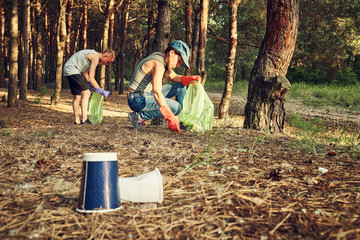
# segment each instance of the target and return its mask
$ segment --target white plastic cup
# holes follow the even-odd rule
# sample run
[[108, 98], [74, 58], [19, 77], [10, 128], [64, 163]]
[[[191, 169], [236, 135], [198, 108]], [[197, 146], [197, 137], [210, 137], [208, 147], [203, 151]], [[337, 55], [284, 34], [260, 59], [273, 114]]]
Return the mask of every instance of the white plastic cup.
[[106, 212], [112, 212], [121, 209], [121, 203], [119, 197], [118, 177], [117, 156], [115, 152], [111, 152], [109, 153], [85, 153], [82, 174], [82, 179], [78, 203], [77, 211], [83, 213]]
[[152, 171], [136, 177], [119, 178], [119, 190], [120, 198], [122, 202], [138, 202], [142, 203], [147, 202], [154, 202], [161, 203], [163, 200], [163, 190], [162, 179], [160, 171], [156, 167], [156, 169]]

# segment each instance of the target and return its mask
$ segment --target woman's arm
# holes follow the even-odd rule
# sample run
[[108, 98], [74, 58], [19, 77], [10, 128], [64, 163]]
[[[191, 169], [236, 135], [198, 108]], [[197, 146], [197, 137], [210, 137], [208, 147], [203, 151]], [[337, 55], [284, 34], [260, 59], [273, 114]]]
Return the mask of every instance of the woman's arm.
[[181, 82], [181, 77], [183, 76], [176, 74], [178, 73], [174, 73], [176, 72], [172, 70], [174, 69], [169, 69], [169, 77], [171, 81], [176, 82]]
[[153, 91], [154, 97], [159, 107], [162, 107], [167, 105], [164, 95], [162, 93], [162, 80], [164, 75], [165, 69], [164, 65], [158, 61], [154, 60], [150, 62], [149, 62], [152, 66], [152, 81]]

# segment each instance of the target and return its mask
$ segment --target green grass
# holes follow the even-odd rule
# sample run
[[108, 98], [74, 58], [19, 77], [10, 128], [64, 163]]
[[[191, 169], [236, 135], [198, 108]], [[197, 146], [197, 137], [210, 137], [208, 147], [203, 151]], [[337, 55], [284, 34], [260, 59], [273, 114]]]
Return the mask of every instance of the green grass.
[[0, 132], [0, 137], [9, 137], [13, 134], [12, 133], [10, 130], [6, 129], [2, 130]]
[[288, 97], [301, 100], [303, 101], [305, 105], [310, 106], [322, 107], [325, 106], [335, 106], [347, 109], [351, 111], [360, 111], [360, 94], [359, 90], [360, 88], [360, 84], [349, 85], [345, 86], [337, 85], [327, 85], [323, 84], [319, 85], [314, 85], [302, 83], [294, 83], [291, 88], [288, 94]]
[[[306, 106], [317, 107], [324, 107], [331, 106], [340, 108], [345, 109], [351, 111], [360, 111], [360, 83], [349, 85], [321, 84], [315, 85], [316, 84], [298, 83], [293, 83], [288, 93], [285, 97], [289, 99], [294, 99], [302, 101]], [[234, 83], [233, 92], [233, 96], [247, 97], [248, 87], [248, 81], [238, 81]], [[205, 85], [205, 91], [217, 91], [224, 92], [224, 81], [207, 81]]]
[[292, 127], [291, 132], [297, 137], [291, 142], [290, 147], [295, 147], [300, 148], [301, 152], [326, 154], [326, 146], [331, 145], [333, 149], [342, 152], [346, 152], [353, 156], [360, 156], [360, 131], [359, 127], [354, 126], [350, 127], [346, 125], [335, 128], [327, 127], [321, 118], [317, 118], [306, 120], [301, 116], [297, 114], [290, 114], [288, 117], [288, 124]]
[[[233, 88], [233, 95], [243, 97], [247, 97], [248, 87], [248, 81], [238, 81], [234, 83]], [[207, 81], [204, 87], [206, 91], [216, 91], [223, 92], [224, 90], [224, 82], [222, 81]]]

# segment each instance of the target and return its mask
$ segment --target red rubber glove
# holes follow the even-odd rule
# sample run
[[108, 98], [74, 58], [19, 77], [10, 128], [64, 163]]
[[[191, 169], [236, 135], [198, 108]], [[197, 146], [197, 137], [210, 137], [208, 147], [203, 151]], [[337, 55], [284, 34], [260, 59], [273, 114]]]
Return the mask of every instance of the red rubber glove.
[[187, 86], [189, 85], [191, 81], [199, 81], [201, 79], [200, 76], [196, 75], [197, 76], [183, 76], [181, 77], [181, 81], [183, 85]]
[[177, 118], [172, 112], [169, 106], [167, 105], [159, 108], [160, 111], [164, 117], [168, 122], [168, 128], [173, 131], [176, 131], [181, 132], [180, 128], [180, 124]]

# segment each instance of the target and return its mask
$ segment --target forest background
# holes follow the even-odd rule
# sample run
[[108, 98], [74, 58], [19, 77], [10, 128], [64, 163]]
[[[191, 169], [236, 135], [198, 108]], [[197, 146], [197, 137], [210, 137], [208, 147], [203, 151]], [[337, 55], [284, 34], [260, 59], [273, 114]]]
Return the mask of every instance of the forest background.
[[[43, 84], [55, 82], [60, 72], [56, 73], [58, 49], [63, 42], [64, 55], [62, 64], [76, 51], [87, 48], [101, 51], [106, 48], [113, 48], [117, 54], [117, 61], [106, 69], [106, 73], [102, 70], [97, 72], [97, 79], [106, 90], [124, 92], [124, 83], [130, 78], [133, 68], [140, 59], [155, 49], [157, 44], [156, 22], [161, 5], [170, 4], [171, 11], [164, 16], [170, 23], [170, 29], [165, 29], [162, 37], [169, 41], [176, 39], [186, 40], [185, 22], [189, 9], [193, 20], [191, 36], [192, 56], [198, 55], [200, 17], [203, 1], [160, 1], [146, 0], [140, 1], [116, 0], [74, 0], [60, 1], [31, 0], [19, 2], [16, 14], [19, 16], [17, 41], [19, 53], [18, 80], [24, 79], [22, 84], [29, 89], [40, 90]], [[300, 3], [299, 28], [295, 51], [288, 72], [287, 77], [291, 83], [301, 82], [315, 84], [323, 84], [352, 85], [360, 82], [360, 20], [358, 16], [360, 9], [360, 1], [304, 0]], [[208, 78], [204, 88], [216, 85], [219, 89], [223, 88], [226, 75], [227, 52], [229, 47], [229, 6], [227, 1], [209, 1], [205, 53], [203, 59], [204, 63], [192, 62], [191, 74], [200, 74], [205, 68]], [[258, 0], [240, 1], [237, 19], [238, 43], [235, 62], [234, 81], [248, 80], [266, 30], [266, 1]], [[0, 57], [0, 87], [7, 87], [7, 80], [10, 74], [10, 53], [11, 7], [15, 1], [1, 0], [0, 11], [1, 18]], [[20, 99], [27, 98], [23, 89], [20, 93]], [[62, 81], [62, 88], [67, 88], [67, 81]], [[66, 20], [66, 26], [61, 27], [62, 20]], [[180, 69], [179, 74], [186, 74]], [[111, 78], [114, 85], [109, 84]]]

